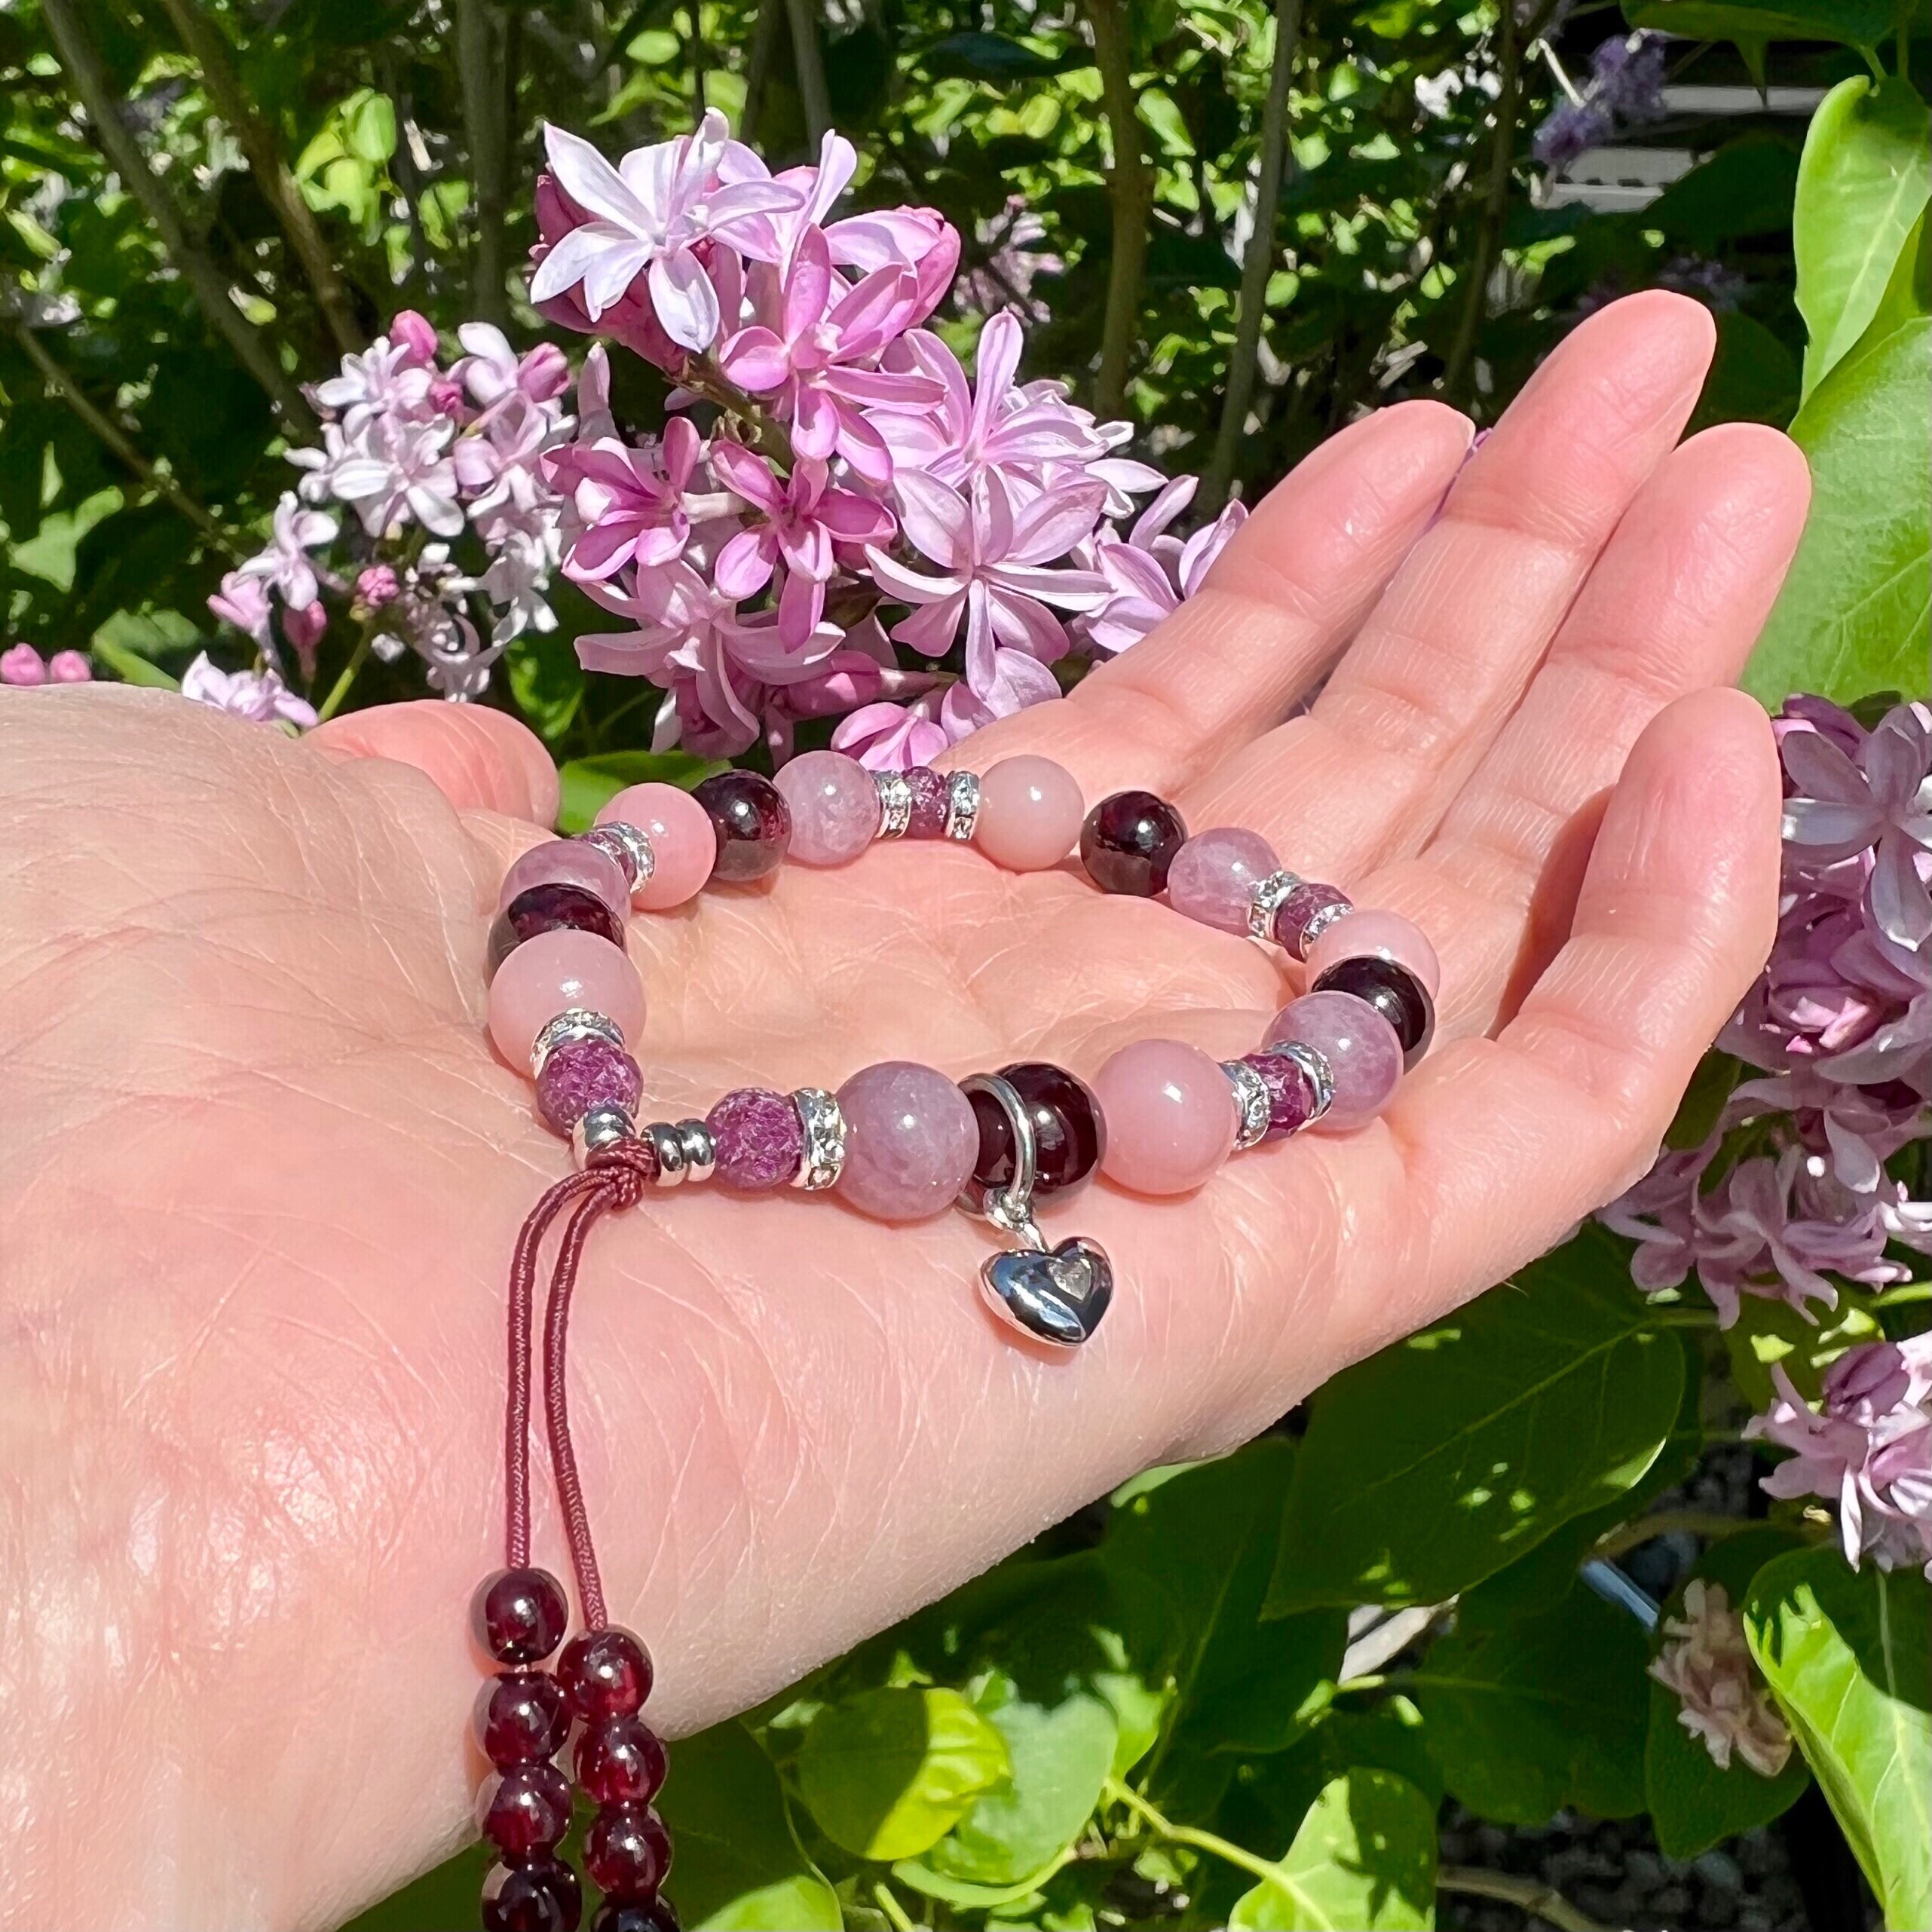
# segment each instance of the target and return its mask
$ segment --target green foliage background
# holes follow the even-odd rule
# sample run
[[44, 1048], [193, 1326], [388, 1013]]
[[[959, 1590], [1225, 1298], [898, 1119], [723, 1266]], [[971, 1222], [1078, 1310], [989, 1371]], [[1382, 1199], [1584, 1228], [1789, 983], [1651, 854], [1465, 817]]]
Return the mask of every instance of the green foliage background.
[[[1144, 454], [1251, 497], [1364, 406], [1439, 393], [1492, 421], [1554, 340], [1607, 293], [1739, 275], [1698, 420], [1787, 423], [1814, 466], [1814, 516], [1749, 677], [1759, 695], [1925, 687], [1930, 311], [1924, 14], [1873, 0], [1596, 0], [1557, 29], [1482, 0], [838, 1], [795, 42], [782, 0], [0, 0], [0, 601], [8, 638], [92, 651], [102, 672], [161, 681], [213, 638], [204, 600], [230, 560], [257, 546], [307, 416], [299, 391], [402, 306], [539, 333], [518, 284], [541, 121], [554, 115], [619, 149], [689, 127], [700, 94], [784, 163], [829, 118], [859, 143], [861, 201], [938, 205], [987, 274], [1017, 202], [1064, 268], [1036, 281], [1027, 374], [1058, 374], [1139, 427]], [[1775, 1816], [1816, 1777], [1894, 1927], [1931, 1924], [1932, 1615], [1922, 1578], [1851, 1572], [1797, 1515], [1714, 1542], [1699, 1572], [1724, 1583], [1803, 1753], [1778, 1780], [1714, 1767], [1643, 1674], [1655, 1640], [1583, 1577], [1644, 1536], [1643, 1514], [1764, 1392], [1774, 1358], [1811, 1389], [1836, 1352], [1911, 1318], [1924, 1294], [1859, 1295], [1821, 1332], [1760, 1301], [1721, 1340], [1706, 1307], [1637, 1297], [1618, 1243], [1590, 1232], [1441, 1324], [1338, 1376], [1283, 1429], [1220, 1463], [1153, 1474], [764, 1708], [680, 1744], [666, 1799], [685, 1921], [712, 1927], [1428, 1926], [1462, 1879], [1438, 1867], [1435, 1818], [1447, 1796], [1501, 1823], [1646, 1812], [1665, 1851], [1685, 1857]], [[1622, 214], [1546, 204], [1529, 136], [1595, 41], [1630, 24], [1671, 30], [1676, 80], [1830, 87], [1812, 124], [1670, 124], [1658, 136], [1706, 157], [1648, 207]], [[491, 700], [519, 708], [565, 761], [568, 820], [643, 770], [647, 696], [578, 672], [567, 641], [589, 617], [565, 593], [559, 636], [520, 641]], [[366, 1932], [468, 1923], [482, 1863], [473, 1852], [357, 1921]], [[1434, 1613], [1399, 1667], [1349, 1668], [1349, 1616], [1361, 1606]], [[620, 412], [653, 421], [658, 378], [620, 358]], [[357, 701], [416, 693], [407, 665], [367, 672]], [[1279, 173], [1277, 207], [1251, 243], [1254, 179]]]

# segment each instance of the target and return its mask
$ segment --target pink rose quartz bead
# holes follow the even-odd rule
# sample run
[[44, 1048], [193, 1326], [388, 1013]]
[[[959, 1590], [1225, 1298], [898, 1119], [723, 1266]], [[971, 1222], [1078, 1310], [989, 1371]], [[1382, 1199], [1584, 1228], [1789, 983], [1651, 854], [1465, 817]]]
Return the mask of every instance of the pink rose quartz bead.
[[823, 750], [804, 753], [779, 768], [773, 780], [792, 812], [792, 833], [787, 856], [809, 865], [823, 867], [843, 865], [859, 856], [877, 836], [880, 819], [880, 802], [871, 773], [855, 759], [837, 752]]
[[1402, 1075], [1402, 1048], [1394, 1029], [1373, 1007], [1351, 994], [1331, 990], [1309, 994], [1291, 1003], [1278, 1014], [1266, 1037], [1267, 1046], [1297, 1041], [1322, 1053], [1334, 1078], [1333, 1099], [1327, 1112], [1312, 1124], [1317, 1130], [1348, 1131], [1364, 1125], [1382, 1111]]
[[1239, 933], [1249, 932], [1250, 907], [1255, 886], [1280, 868], [1278, 858], [1266, 840], [1254, 832], [1240, 828], [1217, 828], [1190, 837], [1175, 856], [1168, 872], [1166, 888], [1170, 905], [1188, 917], [1220, 930]]
[[630, 909], [630, 894], [625, 873], [615, 859], [597, 848], [575, 840], [553, 840], [531, 848], [513, 862], [505, 877], [499, 898], [500, 909], [505, 908], [524, 891], [538, 885], [565, 884], [589, 891], [608, 907], [621, 923]]
[[1235, 1103], [1229, 1079], [1217, 1062], [1202, 1050], [1183, 1043], [1154, 1039], [1135, 1042], [1112, 1056], [1092, 1083], [1107, 1125], [1107, 1143], [1101, 1171], [1114, 1182], [1139, 1193], [1159, 1196], [1187, 1193], [1204, 1183], [1224, 1162], [1232, 1149], [1237, 1125]]
[[1049, 870], [1068, 856], [1079, 838], [1085, 810], [1080, 788], [1071, 775], [1055, 761], [1036, 755], [1022, 755], [1001, 761], [981, 776], [974, 842], [994, 862], [1012, 871], [1023, 872]]
[[667, 783], [652, 782], [629, 787], [615, 795], [598, 814], [598, 823], [627, 822], [644, 834], [651, 846], [655, 865], [651, 877], [629, 896], [638, 909], [665, 911], [684, 904], [699, 894], [710, 877], [716, 858], [716, 834], [709, 814], [688, 791]]
[[498, 1052], [510, 1065], [525, 1070], [536, 1036], [550, 1019], [571, 1009], [585, 1009], [606, 1017], [620, 1028], [628, 1046], [641, 1037], [646, 1008], [642, 983], [627, 955], [597, 935], [571, 928], [537, 934], [517, 947], [501, 963], [490, 984], [488, 1002], [488, 1027]]
[[970, 1177], [978, 1150], [978, 1129], [971, 1104], [958, 1085], [933, 1069], [909, 1062], [886, 1062], [864, 1069], [844, 1084], [836, 1097], [848, 1128], [847, 1150], [837, 1188], [844, 1197], [861, 1211], [885, 1222], [906, 1222], [929, 1218], [947, 1210]]
[[1385, 911], [1355, 909], [1339, 918], [1319, 935], [1307, 955], [1307, 982], [1312, 986], [1324, 972], [1346, 959], [1379, 956], [1404, 968], [1421, 983], [1433, 1002], [1439, 989], [1440, 968], [1437, 952], [1425, 934], [1409, 920]]

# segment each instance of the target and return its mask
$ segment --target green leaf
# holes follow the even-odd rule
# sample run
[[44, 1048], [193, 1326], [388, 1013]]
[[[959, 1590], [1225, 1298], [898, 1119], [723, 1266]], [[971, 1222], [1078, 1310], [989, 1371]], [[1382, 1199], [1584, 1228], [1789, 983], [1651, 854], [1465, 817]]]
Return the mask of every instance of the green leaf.
[[1434, 1926], [1436, 1866], [1435, 1806], [1420, 1790], [1392, 1772], [1359, 1767], [1327, 1784], [1305, 1818], [1275, 1877], [1247, 1892], [1237, 1903], [1228, 1922], [1235, 1932], [1424, 1932]]
[[1669, 32], [1694, 40], [1722, 40], [1760, 43], [1774, 40], [1830, 41], [1862, 47], [1875, 47], [1892, 29], [1891, 0], [1626, 0], [1624, 13], [1632, 26]]
[[179, 681], [144, 657], [129, 645], [97, 632], [91, 644], [93, 656], [114, 671], [124, 681], [135, 685], [179, 691]]
[[1882, 1907], [1888, 1927], [1903, 1932], [1932, 1925], [1932, 1830], [1927, 1830], [1927, 1793], [1932, 1793], [1932, 1592], [1917, 1572], [1850, 1571], [1836, 1548], [1814, 1548], [1774, 1560], [1756, 1575], [1744, 1615], [1750, 1644]]
[[[1810, 1780], [1805, 1760], [1795, 1750], [1784, 1770], [1774, 1777], [1762, 1775], [1734, 1753], [1728, 1768], [1718, 1766], [1704, 1744], [1679, 1722], [1682, 1702], [1674, 1693], [1653, 1678], [1649, 1683], [1649, 1710], [1644, 1771], [1646, 1801], [1660, 1848], [1670, 1858], [1691, 1858], [1722, 1840], [1768, 1823], [1794, 1803]], [[1722, 1588], [1732, 1610], [1741, 1610], [1756, 1571], [1766, 1561], [1793, 1548], [1795, 1539], [1789, 1531], [1767, 1526], [1745, 1530], [1719, 1542], [1706, 1551], [1664, 1606], [1652, 1646], [1653, 1655], [1667, 1641], [1667, 1623], [1682, 1615], [1684, 1588], [1695, 1578]]]
[[796, 1765], [800, 1792], [822, 1830], [839, 1846], [861, 1857], [887, 1860], [912, 1857], [936, 1843], [980, 1798], [1007, 1779], [1012, 1767], [1001, 1733], [958, 1692], [946, 1689], [883, 1687], [825, 1708], [807, 1728]]
[[733, 1719], [679, 1743], [676, 1775], [657, 1802], [677, 1844], [677, 1896], [684, 1922], [695, 1932], [837, 1932], [844, 1921], [831, 1886], [796, 1843], [786, 1816], [779, 1777], [770, 1761], [739, 1722]]
[[1019, 80], [1045, 78], [1061, 72], [1065, 60], [1043, 56], [1017, 40], [997, 33], [969, 31], [950, 35], [932, 44], [923, 54], [921, 63], [935, 78], [960, 77], [1002, 85]]
[[653, 782], [672, 784], [688, 789], [725, 767], [722, 762], [704, 760], [681, 750], [663, 752], [626, 752], [600, 755], [567, 761], [560, 767], [561, 800], [558, 825], [566, 834], [580, 833], [594, 823], [598, 811], [617, 792], [634, 785]]
[[1569, 1519], [1617, 1498], [1649, 1467], [1670, 1433], [1682, 1388], [1683, 1355], [1673, 1338], [1646, 1327], [1651, 1311], [1630, 1284], [1621, 1252], [1608, 1235], [1594, 1228], [1448, 1318], [1344, 1373], [1318, 1394], [1297, 1461], [1267, 1610], [1272, 1615], [1324, 1603], [1437, 1603], [1502, 1569]]
[[1716, 254], [1726, 244], [1741, 237], [1784, 234], [1790, 227], [1799, 155], [1791, 143], [1769, 134], [1753, 134], [1728, 142], [1708, 159], [1677, 179], [1643, 213], [1643, 225], [1659, 230], [1667, 239], [1704, 254]]
[[548, 634], [529, 632], [514, 641], [506, 654], [510, 684], [517, 706], [533, 730], [547, 741], [555, 741], [568, 729], [580, 709], [587, 680], [569, 641], [554, 631]]
[[1834, 368], [1798, 414], [1790, 432], [1810, 461], [1814, 486], [1810, 519], [1780, 595], [1744, 672], [1744, 685], [1772, 709], [1797, 690], [1848, 701], [1873, 690], [1923, 687], [1928, 608], [1932, 608], [1932, 537], [1926, 506], [1925, 451], [1932, 432], [1932, 322], [1921, 317], [1876, 339], [1868, 338]]
[[395, 153], [397, 130], [394, 106], [387, 96], [369, 90], [359, 90], [343, 103], [341, 112], [343, 139], [350, 155], [376, 166], [385, 162]]
[[1932, 232], [1928, 231], [1926, 213], [1922, 211], [1900, 253], [1869, 331], [1875, 341], [1907, 322], [1932, 314]]
[[1541, 1824], [1566, 1805], [1606, 1818], [1631, 1815], [1642, 1809], [1647, 1706], [1642, 1686], [1647, 1657], [1645, 1631], [1635, 1619], [1578, 1582], [1552, 1609], [1526, 1616], [1512, 1615], [1513, 1603], [1488, 1603], [1480, 1590], [1463, 1600], [1456, 1630], [1433, 1646], [1408, 1686], [1422, 1712], [1432, 1749], [1450, 1791], [1474, 1812], [1502, 1823]]
[[1803, 397], [1808, 400], [1822, 379], [1864, 335], [1932, 188], [1932, 115], [1909, 82], [1891, 78], [1875, 87], [1860, 75], [1842, 81], [1825, 97], [1810, 123], [1798, 176], [1793, 219], [1797, 305], [1810, 332], [1803, 369]]
[[1769, 1371], [1773, 1364], [1780, 1364], [1802, 1394], [1814, 1401], [1820, 1395], [1823, 1373], [1850, 1347], [1878, 1338], [1878, 1323], [1858, 1298], [1842, 1289], [1840, 1306], [1834, 1313], [1820, 1310], [1817, 1320], [1808, 1320], [1787, 1303], [1754, 1297], [1743, 1297], [1738, 1320], [1722, 1333], [1735, 1383], [1753, 1410], [1768, 1407], [1775, 1394]]
[[1799, 381], [1799, 360], [1778, 335], [1751, 315], [1731, 311], [1716, 317], [1716, 342], [1712, 364], [1691, 424], [1693, 431], [1721, 422], [1749, 421], [1784, 426], [1797, 406]]

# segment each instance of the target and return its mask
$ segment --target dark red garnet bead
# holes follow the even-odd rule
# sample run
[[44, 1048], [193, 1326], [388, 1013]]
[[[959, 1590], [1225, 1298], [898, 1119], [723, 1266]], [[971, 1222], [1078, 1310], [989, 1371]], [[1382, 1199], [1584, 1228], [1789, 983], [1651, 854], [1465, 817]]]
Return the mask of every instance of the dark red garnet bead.
[[619, 1805], [599, 1808], [586, 1832], [583, 1854], [585, 1872], [607, 1897], [623, 1901], [653, 1899], [670, 1866], [672, 1851], [669, 1835], [655, 1811], [645, 1805]]
[[1170, 865], [1188, 836], [1185, 823], [1177, 809], [1156, 795], [1144, 790], [1129, 790], [1111, 795], [1092, 809], [1083, 823], [1079, 845], [1082, 862], [1093, 882], [1109, 893], [1153, 897], [1165, 890]]
[[477, 1823], [482, 1834], [507, 1856], [516, 1858], [551, 1850], [563, 1839], [572, 1820], [572, 1802], [569, 1780], [556, 1765], [548, 1762], [522, 1765], [490, 1776], [479, 1790], [476, 1807]]
[[623, 1716], [585, 1729], [577, 1741], [574, 1756], [577, 1785], [586, 1795], [597, 1804], [648, 1803], [663, 1786], [668, 1768], [666, 1747], [653, 1731], [636, 1716]]
[[518, 894], [494, 922], [488, 939], [488, 970], [491, 976], [510, 953], [522, 942], [540, 934], [557, 929], [580, 929], [594, 932], [621, 949], [625, 943], [624, 927], [600, 897], [581, 887], [559, 881], [537, 884]]
[[717, 852], [712, 878], [721, 882], [737, 883], [756, 880], [774, 871], [784, 859], [791, 835], [791, 811], [784, 798], [769, 779], [754, 772], [734, 769], [709, 777], [694, 788], [693, 796], [709, 816], [717, 836]]
[[482, 1890], [481, 1918], [484, 1932], [576, 1932], [582, 1918], [582, 1893], [580, 1881], [568, 1865], [553, 1856], [543, 1855], [527, 1860], [512, 1860], [494, 1866], [486, 1876]]
[[651, 1901], [605, 1901], [591, 1921], [589, 1932], [682, 1932], [675, 1910], [669, 1899], [661, 1896]]
[[568, 1610], [562, 1587], [550, 1572], [531, 1567], [500, 1571], [484, 1581], [472, 1603], [472, 1623], [477, 1642], [498, 1661], [515, 1667], [541, 1663], [556, 1650], [568, 1627]]
[[[1011, 1084], [1027, 1108], [1036, 1144], [1038, 1175], [1036, 1192], [1043, 1196], [1069, 1192], [1089, 1179], [1104, 1156], [1107, 1143], [1104, 1115], [1093, 1093], [1071, 1073], [1049, 1063], [1012, 1064], [999, 1070], [999, 1076]], [[975, 1090], [969, 1095], [979, 1130], [979, 1148], [972, 1177], [983, 1188], [1003, 1189], [1015, 1177], [1015, 1152], [1012, 1127], [1004, 1111], [990, 1096]]]
[[479, 1741], [491, 1763], [500, 1769], [543, 1762], [553, 1757], [565, 1741], [571, 1721], [562, 1691], [553, 1676], [545, 1672], [514, 1672], [497, 1676], [485, 1682], [477, 1700], [474, 1724]]
[[1435, 1027], [1435, 1012], [1430, 994], [1413, 974], [1395, 961], [1375, 954], [1341, 960], [1316, 978], [1310, 991], [1336, 990], [1350, 994], [1374, 1007], [1392, 1027], [1403, 1048], [1404, 1070], [1411, 1069], [1428, 1050]]
[[651, 1658], [642, 1643], [629, 1632], [614, 1627], [580, 1633], [565, 1649], [557, 1667], [558, 1678], [574, 1714], [591, 1725], [635, 1713], [649, 1695], [654, 1676]]

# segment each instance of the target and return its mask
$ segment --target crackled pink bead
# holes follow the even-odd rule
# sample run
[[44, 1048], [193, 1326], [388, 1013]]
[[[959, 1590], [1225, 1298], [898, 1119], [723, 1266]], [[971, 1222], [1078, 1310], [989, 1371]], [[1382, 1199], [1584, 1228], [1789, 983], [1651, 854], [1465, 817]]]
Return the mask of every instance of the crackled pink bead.
[[535, 1084], [539, 1113], [553, 1131], [567, 1136], [586, 1113], [594, 1107], [617, 1106], [634, 1116], [641, 1095], [642, 1082], [639, 1065], [628, 1053], [595, 1037], [565, 1041], [550, 1052]]
[[654, 861], [653, 875], [630, 893], [630, 902], [640, 909], [663, 911], [686, 903], [700, 892], [712, 874], [716, 856], [716, 832], [708, 813], [689, 792], [669, 783], [651, 782], [627, 788], [611, 798], [598, 814], [598, 823], [626, 822], [643, 833], [651, 844]]
[[1050, 869], [1067, 857], [1078, 840], [1085, 813], [1084, 798], [1073, 776], [1052, 760], [1029, 755], [1001, 760], [981, 777], [974, 842], [994, 863], [1019, 873]]
[[1279, 862], [1269, 843], [1257, 834], [1242, 828], [1215, 828], [1190, 837], [1175, 856], [1168, 873], [1167, 892], [1170, 904], [1186, 917], [1220, 930], [1244, 934], [1249, 930], [1250, 905], [1256, 885], [1279, 869]]
[[513, 1067], [525, 1068], [537, 1034], [550, 1019], [570, 1009], [586, 1009], [612, 1020], [629, 1043], [641, 1038], [645, 1012], [645, 994], [639, 976], [626, 954], [595, 934], [571, 929], [559, 929], [534, 935], [519, 946], [504, 960], [490, 984], [488, 1004], [489, 1031], [499, 1052]]
[[630, 893], [626, 875], [617, 861], [601, 850], [576, 840], [554, 840], [532, 847], [512, 865], [505, 877], [499, 899], [500, 908], [507, 908], [521, 893], [538, 885], [565, 884], [591, 892], [622, 923], [630, 909]]
[[926, 1219], [946, 1211], [970, 1177], [978, 1148], [978, 1128], [970, 1102], [957, 1084], [933, 1069], [914, 1063], [893, 1061], [863, 1069], [840, 1088], [837, 1098], [848, 1127], [847, 1153], [837, 1185], [843, 1196], [862, 1212], [888, 1223]]
[[881, 816], [878, 793], [869, 771], [854, 758], [835, 751], [823, 750], [804, 753], [779, 767], [773, 780], [791, 810], [793, 828], [787, 856], [810, 866], [827, 867], [847, 864], [865, 850], [877, 835]]
[[1330, 1108], [1313, 1125], [1318, 1130], [1346, 1131], [1361, 1126], [1379, 1113], [1392, 1097], [1402, 1073], [1402, 1046], [1394, 1029], [1375, 1009], [1355, 996], [1337, 991], [1319, 991], [1303, 996], [1283, 1009], [1267, 1033], [1266, 1045], [1297, 1041], [1319, 1051], [1327, 1061], [1335, 1085]]
[[788, 1185], [798, 1170], [804, 1147], [804, 1128], [797, 1108], [788, 1096], [770, 1090], [741, 1088], [727, 1094], [714, 1106], [706, 1121], [716, 1148], [716, 1179], [728, 1189], [746, 1193], [763, 1191]]
[[1216, 1171], [1232, 1151], [1237, 1124], [1230, 1083], [1218, 1063], [1203, 1051], [1184, 1043], [1152, 1038], [1136, 1042], [1119, 1051], [1104, 1065], [1092, 1084], [1107, 1123], [1107, 1144], [1101, 1170], [1110, 1180], [1138, 1193], [1157, 1196], [1183, 1193], [1199, 1186]]
[[1409, 920], [1386, 911], [1357, 909], [1340, 917], [1319, 935], [1307, 955], [1307, 982], [1312, 986], [1325, 971], [1346, 960], [1367, 957], [1382, 957], [1399, 965], [1414, 975], [1434, 1001], [1439, 989], [1440, 966], [1437, 951], [1425, 934]]

